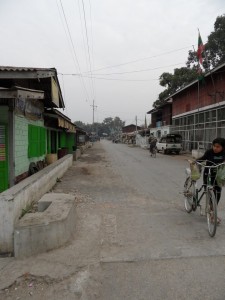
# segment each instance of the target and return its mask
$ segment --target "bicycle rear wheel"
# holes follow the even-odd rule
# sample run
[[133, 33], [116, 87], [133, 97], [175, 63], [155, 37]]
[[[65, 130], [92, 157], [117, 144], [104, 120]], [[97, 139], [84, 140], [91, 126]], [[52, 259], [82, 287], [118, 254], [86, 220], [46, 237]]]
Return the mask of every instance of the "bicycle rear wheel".
[[184, 203], [185, 209], [189, 214], [193, 209], [195, 191], [195, 187], [194, 182], [190, 179], [192, 178], [188, 177], [185, 182], [184, 185]]
[[156, 158], [156, 151], [157, 153], [156, 148], [154, 148], [152, 153], [152, 157]]
[[208, 229], [209, 235], [212, 237], [214, 237], [216, 233], [217, 225], [217, 204], [215, 196], [213, 191], [211, 190], [207, 190], [206, 197], [207, 197], [206, 202], [206, 212]]

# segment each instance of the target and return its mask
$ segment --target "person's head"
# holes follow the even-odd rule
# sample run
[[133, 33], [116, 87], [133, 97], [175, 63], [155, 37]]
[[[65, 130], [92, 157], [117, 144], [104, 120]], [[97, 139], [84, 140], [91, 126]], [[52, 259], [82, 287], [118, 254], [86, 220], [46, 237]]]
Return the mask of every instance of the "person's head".
[[212, 145], [212, 146], [214, 153], [220, 153], [220, 152], [225, 150], [225, 139], [223, 138], [217, 138], [213, 140]]

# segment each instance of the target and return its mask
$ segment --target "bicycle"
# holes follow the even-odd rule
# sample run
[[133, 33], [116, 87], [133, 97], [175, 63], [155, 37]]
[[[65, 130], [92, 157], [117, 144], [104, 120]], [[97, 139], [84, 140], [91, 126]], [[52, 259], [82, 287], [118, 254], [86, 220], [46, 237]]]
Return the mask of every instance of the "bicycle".
[[151, 157], [157, 158], [156, 157], [157, 149], [155, 146], [150, 152]]
[[214, 192], [214, 188], [211, 176], [211, 170], [220, 167], [221, 165], [225, 165], [225, 163], [220, 164], [212, 166], [206, 166], [199, 162], [194, 162], [201, 167], [208, 168], [209, 170], [207, 177], [207, 184], [203, 184], [199, 190], [197, 184], [197, 179], [193, 179], [191, 176], [191, 172], [190, 168], [186, 169], [187, 178], [184, 184], [184, 194], [185, 198], [184, 202], [186, 213], [191, 213], [192, 211], [196, 211], [197, 207], [200, 207], [200, 214], [203, 215], [202, 210], [201, 199], [202, 201], [204, 194], [206, 197], [206, 205], [205, 210], [207, 221], [208, 232], [210, 237], [214, 237], [216, 233], [217, 225], [217, 203]]

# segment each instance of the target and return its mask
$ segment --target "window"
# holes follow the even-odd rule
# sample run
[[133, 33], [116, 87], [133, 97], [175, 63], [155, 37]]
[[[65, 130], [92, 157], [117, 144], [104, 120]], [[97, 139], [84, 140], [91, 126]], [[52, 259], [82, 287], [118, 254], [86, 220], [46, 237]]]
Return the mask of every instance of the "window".
[[42, 127], [33, 125], [28, 125], [28, 157], [30, 158], [35, 157], [39, 157], [45, 154], [46, 152], [46, 129]]
[[225, 108], [219, 108], [218, 111], [218, 120], [225, 120]]
[[175, 126], [179, 126], [179, 119], [175, 119], [174, 122], [175, 122]]
[[192, 115], [190, 116], [188, 116], [188, 123], [187, 121], [188, 125], [193, 125], [194, 121], [194, 116]]
[[161, 138], [160, 143], [166, 143], [166, 138]]

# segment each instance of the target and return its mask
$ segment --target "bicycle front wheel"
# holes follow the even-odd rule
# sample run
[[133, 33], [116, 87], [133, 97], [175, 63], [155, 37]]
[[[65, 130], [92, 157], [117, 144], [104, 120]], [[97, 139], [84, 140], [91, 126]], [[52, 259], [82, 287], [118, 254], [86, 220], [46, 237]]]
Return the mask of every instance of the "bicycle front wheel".
[[190, 179], [192, 178], [188, 177], [185, 182], [184, 185], [184, 203], [185, 209], [189, 214], [193, 209], [193, 204], [195, 193], [195, 187], [194, 182]]
[[212, 237], [214, 237], [216, 233], [217, 225], [217, 204], [215, 196], [213, 191], [212, 190], [208, 190], [206, 194], [207, 199], [206, 200], [206, 212], [208, 229], [209, 235]]

